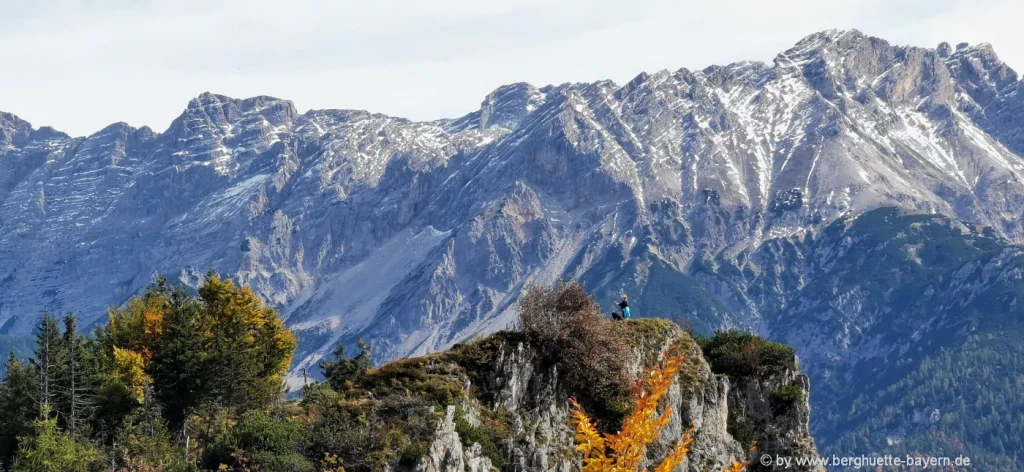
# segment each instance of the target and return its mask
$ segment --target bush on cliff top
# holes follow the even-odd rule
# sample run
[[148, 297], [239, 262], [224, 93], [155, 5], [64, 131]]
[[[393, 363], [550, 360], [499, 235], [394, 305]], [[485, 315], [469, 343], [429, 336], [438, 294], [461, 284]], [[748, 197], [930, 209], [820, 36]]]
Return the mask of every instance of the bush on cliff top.
[[734, 330], [716, 332], [713, 337], [698, 337], [697, 341], [703, 352], [705, 358], [715, 373], [725, 374], [735, 379], [754, 376], [763, 377], [779, 374], [787, 370], [796, 369], [796, 359], [793, 348], [785, 345], [768, 341], [751, 333], [742, 333]]
[[629, 392], [629, 377], [626, 371], [626, 364], [631, 352], [623, 336], [621, 325], [606, 318], [591, 295], [578, 282], [559, 283], [554, 287], [530, 286], [519, 302], [521, 329], [546, 364], [556, 368], [567, 390], [600, 419], [603, 427], [615, 426], [629, 409], [623, 407]]

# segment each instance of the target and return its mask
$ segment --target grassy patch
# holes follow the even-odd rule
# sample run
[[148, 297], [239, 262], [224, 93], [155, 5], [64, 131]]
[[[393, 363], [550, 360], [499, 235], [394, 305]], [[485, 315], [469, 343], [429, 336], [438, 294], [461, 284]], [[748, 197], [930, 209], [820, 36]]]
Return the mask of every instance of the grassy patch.
[[400, 360], [368, 371], [358, 384], [359, 390], [370, 393], [375, 397], [398, 396], [408, 398], [418, 397], [438, 406], [454, 404], [456, 400], [465, 396], [461, 374], [456, 366], [443, 360], [439, 355], [427, 356]]
[[631, 347], [642, 350], [645, 352], [653, 352], [655, 356], [660, 354], [660, 350], [669, 338], [676, 334], [678, 330], [677, 326], [672, 322], [668, 320], [657, 318], [639, 318], [622, 321], [623, 331], [623, 335], [627, 340]]

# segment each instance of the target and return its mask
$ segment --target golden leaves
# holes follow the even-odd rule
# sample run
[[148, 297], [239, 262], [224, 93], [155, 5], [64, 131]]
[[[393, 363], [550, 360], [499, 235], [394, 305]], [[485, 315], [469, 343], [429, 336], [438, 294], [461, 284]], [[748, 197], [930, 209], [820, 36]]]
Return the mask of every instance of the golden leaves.
[[[576, 430], [576, 450], [582, 454], [583, 472], [637, 472], [645, 456], [647, 446], [656, 439], [670, 420], [671, 407], [665, 407], [661, 413], [657, 412], [660, 401], [667, 393], [685, 359], [683, 354], [669, 354], [675, 350], [671, 348], [658, 368], [646, 371], [644, 376], [633, 389], [634, 410], [623, 420], [621, 430], [616, 434], [600, 435], [594, 422], [574, 399], [570, 399], [572, 422]], [[685, 459], [693, 442], [695, 427], [686, 430], [677, 444], [653, 471], [656, 472], [670, 472], [676, 469]], [[744, 470], [748, 463], [735, 462], [727, 471], [736, 472]]]
[[277, 353], [286, 353], [274, 367], [272, 375], [281, 376], [286, 373], [297, 343], [292, 332], [288, 330], [274, 309], [264, 305], [258, 296], [247, 286], [238, 287], [230, 279], [222, 279], [212, 273], [207, 276], [199, 290], [200, 297], [204, 304], [204, 325], [210, 330], [208, 335], [211, 339], [227, 334], [236, 345], [234, 349], [240, 352], [248, 352], [273, 351]]
[[320, 465], [320, 472], [345, 472], [345, 470], [342, 466], [342, 460], [337, 455], [330, 453], [325, 453], [325, 456]]
[[[750, 463], [749, 461], [740, 462], [738, 461], [733, 461], [732, 464], [723, 472], [743, 472]], [[750, 447], [748, 451], [748, 455], [753, 455], [756, 449], [756, 442], [753, 442]]]
[[733, 461], [731, 466], [726, 469], [725, 472], [741, 472], [746, 467], [747, 463], [743, 462], [743, 463], [737, 461]]
[[607, 456], [605, 440], [597, 430], [596, 424], [583, 412], [581, 407], [574, 399], [570, 398], [571, 412], [577, 431], [575, 438], [577, 445], [576, 450], [583, 454], [584, 472], [593, 472], [611, 470], [612, 458]]
[[141, 403], [144, 399], [145, 384], [150, 381], [145, 371], [146, 362], [142, 355], [134, 351], [114, 346], [113, 350], [114, 362], [114, 370], [113, 375], [119, 381], [130, 391], [135, 399]]
[[662, 462], [655, 470], [655, 472], [672, 472], [682, 463], [689, 451], [690, 446], [694, 440], [692, 437], [695, 427], [691, 426], [684, 434], [673, 450]]
[[[571, 400], [571, 412], [576, 431], [577, 450], [583, 454], [583, 472], [635, 472], [643, 461], [647, 445], [654, 441], [670, 420], [671, 408], [667, 407], [659, 414], [657, 410], [661, 399], [668, 391], [685, 357], [682, 353], [667, 357], [657, 369], [647, 371], [645, 376], [633, 390], [634, 409], [623, 421], [621, 430], [617, 434], [600, 436], [594, 423], [575, 400]], [[671, 471], [684, 459], [692, 442], [692, 427], [683, 436], [675, 448], [655, 470], [659, 472]]]

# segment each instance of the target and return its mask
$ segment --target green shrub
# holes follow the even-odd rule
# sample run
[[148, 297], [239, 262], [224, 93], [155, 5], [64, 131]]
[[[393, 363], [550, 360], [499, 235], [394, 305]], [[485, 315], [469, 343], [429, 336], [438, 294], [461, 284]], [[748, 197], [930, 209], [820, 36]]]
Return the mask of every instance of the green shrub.
[[791, 347], [781, 344], [768, 341], [751, 333], [742, 333], [734, 330], [716, 332], [713, 337], [698, 337], [697, 341], [706, 359], [714, 372], [727, 375], [735, 379], [754, 376], [759, 377], [766, 377], [779, 374], [796, 368], [796, 359], [794, 351]]
[[376, 369], [371, 369], [357, 382], [358, 392], [371, 393], [375, 397], [389, 396], [416, 397], [427, 400], [432, 404], [441, 407], [454, 404], [456, 399], [464, 397], [464, 387], [456, 367], [446, 362], [438, 355], [404, 359], [387, 364]]
[[801, 403], [804, 399], [804, 394], [802, 388], [795, 384], [790, 384], [786, 386], [772, 391], [770, 395], [770, 399], [773, 405], [783, 407], [787, 407]]
[[741, 445], [745, 449], [750, 447], [756, 439], [756, 434], [753, 426], [743, 417], [739, 416], [736, 410], [730, 407], [727, 419], [727, 430]]
[[344, 344], [340, 344], [335, 348], [335, 361], [321, 362], [321, 369], [328, 384], [337, 392], [344, 393], [350, 384], [361, 379], [372, 366], [370, 345], [360, 338], [357, 342], [361, 352], [355, 357], [350, 359], [346, 356]]
[[428, 454], [428, 449], [427, 444], [418, 442], [416, 443], [410, 443], [399, 450], [399, 463], [404, 466], [412, 467], [418, 464], [420, 460]]
[[456, 413], [454, 419], [456, 431], [464, 445], [469, 446], [475, 443], [480, 443], [483, 455], [489, 459], [495, 468], [502, 470], [506, 461], [505, 455], [499, 446], [506, 435], [493, 426], [483, 423], [478, 426], [474, 426], [466, 419], [464, 410], [460, 407], [456, 409]]
[[302, 452], [306, 445], [306, 431], [303, 425], [293, 420], [279, 420], [260, 410], [244, 412], [234, 427], [215, 438], [212, 444], [204, 451], [202, 461], [206, 468], [216, 470], [221, 464], [233, 465], [242, 461], [239, 455], [239, 450], [243, 454], [248, 466], [264, 470], [272, 470], [286, 472], [305, 472], [314, 470], [314, 465], [303, 456]]
[[[441, 417], [437, 408], [424, 398], [402, 394], [393, 394], [385, 397], [338, 400], [309, 406], [315, 413], [315, 418], [310, 428], [310, 445], [307, 449], [307, 457], [324, 457], [328, 455], [337, 457], [348, 472], [375, 472], [387, 469], [395, 469], [395, 465], [413, 466], [426, 454], [427, 446], [433, 440], [438, 421]], [[367, 377], [372, 377], [372, 370]]]

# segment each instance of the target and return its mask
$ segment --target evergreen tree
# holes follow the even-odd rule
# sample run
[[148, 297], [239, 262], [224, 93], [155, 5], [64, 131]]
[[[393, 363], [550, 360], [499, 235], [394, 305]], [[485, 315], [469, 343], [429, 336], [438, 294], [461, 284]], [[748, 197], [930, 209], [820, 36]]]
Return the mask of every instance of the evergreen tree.
[[194, 470], [188, 462], [184, 448], [174, 443], [166, 423], [160, 414], [160, 408], [156, 401], [152, 400], [151, 388], [147, 388], [145, 405], [126, 417], [118, 430], [113, 443], [114, 449], [113, 454], [115, 463], [121, 471], [163, 471], [168, 472]]
[[155, 352], [152, 367], [153, 377], [160, 388], [156, 391], [156, 397], [164, 406], [164, 416], [172, 425], [180, 425], [184, 421], [187, 410], [198, 405], [210, 388], [208, 379], [214, 374], [213, 364], [205, 348], [204, 333], [209, 331], [209, 327], [202, 324], [201, 306], [186, 287], [180, 286], [173, 291], [168, 308], [168, 312], [163, 324], [163, 335], [159, 349]]
[[[267, 307], [248, 287], [239, 287], [211, 272], [199, 288], [198, 298], [184, 288], [171, 289], [159, 279], [145, 294], [129, 301], [124, 308], [111, 309], [108, 326], [98, 337], [105, 351], [115, 353], [111, 364], [116, 378], [124, 384], [128, 379], [137, 379], [140, 370], [150, 378], [156, 390], [156, 396], [164, 405], [166, 418], [175, 426], [180, 425], [188, 411], [206, 403], [244, 409], [265, 407], [281, 395], [283, 379], [297, 342], [271, 307]], [[142, 385], [133, 381], [129, 387], [139, 399]]]
[[355, 361], [357, 367], [361, 372], [365, 372], [372, 367], [372, 349], [369, 343], [368, 343], [361, 338], [358, 338], [357, 344], [360, 349], [360, 353], [356, 356]]
[[354, 359], [346, 358], [344, 345], [339, 344], [335, 351], [335, 361], [321, 363], [321, 368], [324, 376], [333, 391], [340, 392], [346, 391], [351, 383], [356, 381], [365, 375], [366, 371], [372, 366], [370, 345], [360, 338], [357, 343], [361, 351]]
[[296, 346], [296, 340], [290, 331], [286, 328], [274, 309], [266, 306], [247, 286], [239, 288], [229, 280], [221, 278], [212, 270], [198, 289], [199, 299], [202, 305], [200, 326], [209, 327], [213, 336], [208, 336], [207, 351], [211, 361], [210, 377], [206, 379], [213, 397], [230, 407], [257, 408], [268, 405], [282, 394], [283, 376], [287, 370]]
[[45, 406], [52, 407], [55, 403], [57, 389], [56, 385], [60, 367], [64, 361], [64, 353], [62, 349], [61, 335], [57, 320], [47, 312], [41, 322], [39, 331], [36, 337], [36, 348], [32, 364], [36, 374], [38, 391], [35, 398], [40, 407]]
[[87, 355], [84, 338], [78, 334], [75, 317], [69, 314], [64, 319], [65, 328], [61, 343], [64, 364], [58, 370], [58, 376], [56, 384], [56, 393], [59, 416], [63, 419], [67, 429], [74, 436], [80, 427], [85, 424], [91, 416], [93, 405], [92, 397], [94, 389], [90, 384], [87, 372]]
[[35, 400], [35, 396], [37, 392], [36, 377], [30, 366], [18, 360], [12, 350], [5, 365], [6, 376], [0, 383], [0, 437], [0, 466], [10, 466], [18, 446], [18, 437], [28, 434], [32, 431], [32, 423], [39, 413]]
[[17, 457], [12, 468], [12, 472], [85, 472], [99, 459], [99, 454], [91, 444], [82, 440], [77, 440], [58, 427], [56, 418], [52, 417], [49, 405], [44, 403], [40, 412], [40, 419], [33, 422], [33, 433], [19, 437], [19, 447]]

